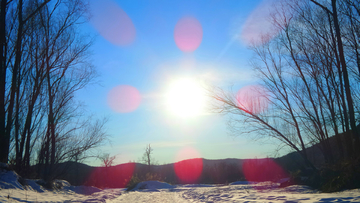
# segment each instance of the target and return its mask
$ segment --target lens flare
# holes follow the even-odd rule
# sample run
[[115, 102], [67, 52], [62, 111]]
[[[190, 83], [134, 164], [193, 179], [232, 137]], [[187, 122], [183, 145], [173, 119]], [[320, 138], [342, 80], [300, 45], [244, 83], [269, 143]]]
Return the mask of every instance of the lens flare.
[[258, 182], [271, 181], [276, 182], [282, 179], [287, 178], [290, 176], [273, 160], [269, 158], [264, 158], [266, 159], [249, 159], [244, 161], [242, 168], [244, 174], [247, 181], [254, 182]]
[[247, 112], [254, 114], [258, 114], [263, 112], [267, 110], [269, 103], [268, 97], [266, 91], [267, 90], [263, 87], [258, 85], [249, 85], [251, 86], [246, 86], [240, 89], [237, 94], [236, 97], [238, 107]]
[[121, 113], [126, 113], [131, 112], [137, 109], [140, 104], [141, 100], [141, 96], [138, 90], [134, 87], [127, 85], [121, 85], [113, 88], [108, 94], [107, 101], [108, 101], [108, 105], [115, 111]]
[[91, 9], [92, 17], [90, 22], [101, 35], [107, 40], [112, 43], [116, 45], [123, 46], [131, 44], [134, 40], [136, 35], [136, 31], [135, 27], [132, 22], [132, 21], [125, 11], [120, 8], [114, 1], [110, 0], [103, 0], [101, 1], [91, 1]]
[[179, 152], [176, 158], [178, 162], [174, 163], [174, 170], [178, 178], [182, 184], [188, 184], [197, 183], [202, 173], [203, 167], [203, 161], [199, 154], [195, 149], [191, 148], [185, 148]]
[[106, 167], [97, 167], [92, 171], [85, 184], [83, 185], [92, 186], [93, 186], [101, 188], [123, 188], [127, 186], [133, 175], [135, 168], [135, 163], [128, 163], [124, 164], [121, 164], [116, 166]]
[[[279, 29], [274, 26], [272, 22], [272, 18], [275, 17], [274, 14], [280, 8], [282, 12], [286, 12], [286, 9], [283, 9], [284, 5], [281, 5], [280, 0], [263, 0], [260, 4], [250, 15], [247, 19], [242, 29], [241, 34], [241, 41], [247, 45], [260, 44], [267, 43], [269, 41], [279, 33]], [[284, 14], [287, 15], [287, 13]]]
[[198, 48], [201, 43], [203, 35], [203, 32], [201, 24], [196, 18], [190, 17], [182, 17], [177, 23], [174, 30], [174, 38], [175, 42], [179, 49], [185, 52], [190, 52], [194, 51]]

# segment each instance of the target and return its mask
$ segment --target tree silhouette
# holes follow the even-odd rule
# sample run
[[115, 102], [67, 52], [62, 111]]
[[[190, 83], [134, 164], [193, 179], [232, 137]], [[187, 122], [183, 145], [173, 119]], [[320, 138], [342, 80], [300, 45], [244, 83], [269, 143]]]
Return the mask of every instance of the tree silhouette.
[[148, 172], [151, 172], [151, 166], [156, 164], [156, 162], [152, 155], [153, 149], [149, 143], [145, 148], [145, 149], [142, 159], [140, 160], [148, 166]]
[[82, 24], [88, 20], [87, 5], [86, 1], [81, 0], [69, 1], [31, 0], [1, 1], [0, 25], [1, 29], [0, 34], [0, 73], [0, 161], [6, 163], [10, 160], [15, 163], [17, 172], [26, 176], [30, 171], [30, 165], [38, 163], [43, 174], [48, 180], [54, 177], [50, 173], [57, 163], [74, 160], [80, 161], [89, 156], [95, 156], [91, 150], [102, 144], [107, 136], [104, 131], [105, 119], [94, 119], [83, 114], [83, 107], [74, 98], [76, 92], [94, 81], [96, 74], [95, 69], [89, 61], [89, 49], [93, 42], [93, 38], [78, 31]]
[[[216, 111], [231, 115], [229, 122], [231, 131], [236, 134], [242, 134], [247, 133], [256, 134], [260, 137], [271, 137], [299, 152], [307, 164], [314, 168], [305, 148], [318, 143], [325, 161], [330, 164], [337, 160], [356, 157], [359, 150], [359, 137], [357, 136], [356, 119], [359, 115], [359, 47], [359, 40], [353, 40], [355, 36], [359, 36], [359, 2], [349, 0], [327, 1], [319, 2], [311, 0], [303, 0], [301, 1], [282, 1], [269, 19], [279, 34], [270, 41], [266, 40], [250, 47], [254, 52], [256, 56], [252, 59], [251, 64], [257, 76], [260, 80], [259, 85], [263, 87], [268, 103], [266, 110], [258, 111], [248, 110], [247, 106], [257, 107], [260, 102], [258, 98], [253, 98], [246, 102], [253, 105], [246, 105], [239, 103], [239, 96], [231, 92], [227, 92], [220, 88], [210, 90], [213, 98], [219, 102], [216, 107]], [[330, 139], [334, 134], [336, 140], [335, 145], [331, 143]], [[269, 39], [265, 35], [263, 39]], [[260, 91], [256, 89], [252, 91]]]

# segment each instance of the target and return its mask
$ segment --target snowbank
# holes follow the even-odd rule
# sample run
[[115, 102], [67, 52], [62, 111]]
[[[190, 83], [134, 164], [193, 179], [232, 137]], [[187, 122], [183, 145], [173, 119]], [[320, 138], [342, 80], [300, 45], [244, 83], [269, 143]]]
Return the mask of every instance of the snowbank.
[[[16, 189], [33, 191], [38, 192], [43, 192], [48, 191], [41, 185], [44, 185], [44, 181], [39, 179], [35, 180], [27, 179], [23, 179], [15, 172], [8, 169], [7, 164], [1, 163], [0, 164], [0, 189]], [[60, 191], [73, 192], [78, 194], [89, 195], [101, 191], [101, 189], [95, 187], [89, 186], [72, 186], [68, 181], [62, 180], [54, 180], [55, 189], [56, 187]], [[19, 181], [19, 180], [23, 180], [24, 185], [22, 185]]]
[[23, 190], [24, 188], [18, 181], [18, 180], [20, 177], [17, 173], [13, 171], [9, 171], [5, 169], [1, 169], [0, 174], [0, 188], [3, 189], [8, 189], [15, 188]]
[[174, 186], [164, 182], [156, 181], [144, 181], [139, 183], [131, 190], [129, 191], [135, 191], [139, 190], [146, 191], [158, 191], [158, 189], [172, 189], [176, 187]]
[[67, 186], [63, 188], [65, 189], [63, 190], [69, 190], [74, 192], [78, 194], [89, 195], [93, 194], [94, 193], [102, 191], [101, 189], [95, 187], [89, 186]]

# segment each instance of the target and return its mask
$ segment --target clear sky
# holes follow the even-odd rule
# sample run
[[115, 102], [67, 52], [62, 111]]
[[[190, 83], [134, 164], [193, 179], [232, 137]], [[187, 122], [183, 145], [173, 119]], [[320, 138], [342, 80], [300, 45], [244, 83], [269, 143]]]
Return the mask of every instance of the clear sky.
[[[142, 0], [133, 1], [123, 0], [91, 0], [92, 20], [85, 26], [87, 31], [97, 36], [93, 48], [93, 63], [100, 74], [100, 85], [93, 85], [81, 90], [76, 97], [85, 103], [88, 110], [99, 117], [108, 115], [109, 121], [106, 126], [111, 142], [100, 148], [103, 152], [118, 156], [114, 163], [118, 164], [130, 161], [139, 161], [147, 144], [152, 144], [153, 156], [159, 164], [170, 163], [184, 158], [201, 157], [208, 159], [239, 158], [250, 158], [271, 156], [274, 150], [271, 146], [253, 142], [250, 137], [239, 136], [235, 137], [228, 134], [226, 123], [226, 117], [209, 112], [207, 107], [208, 99], [203, 96], [202, 88], [208, 84], [228, 89], [232, 84], [235, 89], [256, 83], [249, 61], [253, 54], [247, 47], [250, 38], [255, 36], [267, 26], [263, 21], [269, 8], [268, 1], [252, 0], [156, 0], [152, 1]], [[92, 160], [87, 164], [99, 166], [100, 161]]]

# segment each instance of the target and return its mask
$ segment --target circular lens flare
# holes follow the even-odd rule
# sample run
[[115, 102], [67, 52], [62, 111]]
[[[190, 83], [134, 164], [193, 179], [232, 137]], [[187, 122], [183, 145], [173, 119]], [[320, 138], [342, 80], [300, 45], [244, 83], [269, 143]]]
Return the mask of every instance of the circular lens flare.
[[268, 97], [265, 88], [261, 86], [257, 85], [249, 85], [251, 86], [246, 86], [240, 89], [237, 94], [236, 98], [238, 107], [247, 112], [253, 114], [258, 114], [263, 112], [267, 110], [269, 103]]
[[185, 52], [190, 52], [194, 51], [198, 48], [201, 43], [203, 35], [203, 32], [201, 24], [196, 18], [190, 17], [182, 17], [177, 23], [174, 30], [174, 38], [175, 42], [179, 49]]
[[96, 167], [91, 173], [84, 184], [84, 185], [89, 186], [94, 186], [100, 188], [125, 188], [128, 184], [132, 177], [135, 169], [135, 163], [125, 163], [127, 164], [122, 164], [114, 166], [108, 167]]
[[121, 113], [126, 113], [131, 112], [137, 109], [140, 104], [141, 100], [141, 96], [138, 90], [134, 87], [127, 85], [121, 85], [113, 88], [108, 94], [107, 101], [108, 101], [108, 105], [115, 111]]
[[242, 168], [244, 174], [247, 181], [254, 182], [260, 182], [271, 181], [276, 182], [282, 179], [287, 178], [289, 177], [287, 173], [273, 160], [269, 158], [264, 158], [266, 159], [249, 159], [244, 161]]
[[201, 157], [200, 159], [200, 155], [195, 149], [191, 148], [185, 148], [179, 152], [176, 158], [178, 162], [174, 163], [174, 170], [178, 178], [182, 184], [188, 184], [197, 183], [202, 173], [203, 167], [203, 161]]
[[134, 40], [136, 35], [136, 31], [135, 27], [130, 18], [125, 11], [120, 8], [117, 3], [111, 0], [104, 0], [100, 1], [91, 1], [91, 9], [92, 17], [90, 22], [101, 35], [107, 40], [112, 43], [116, 45], [123, 46], [131, 44]]
[[241, 34], [241, 41], [247, 45], [260, 44], [265, 44], [278, 34], [281, 31], [275, 27], [273, 23], [272, 18], [280, 18], [280, 16], [274, 15], [278, 10], [285, 12], [281, 15], [285, 15], [289, 17], [287, 10], [281, 3], [281, 1], [277, 0], [263, 0], [259, 5], [250, 15], [247, 19], [242, 29]]

